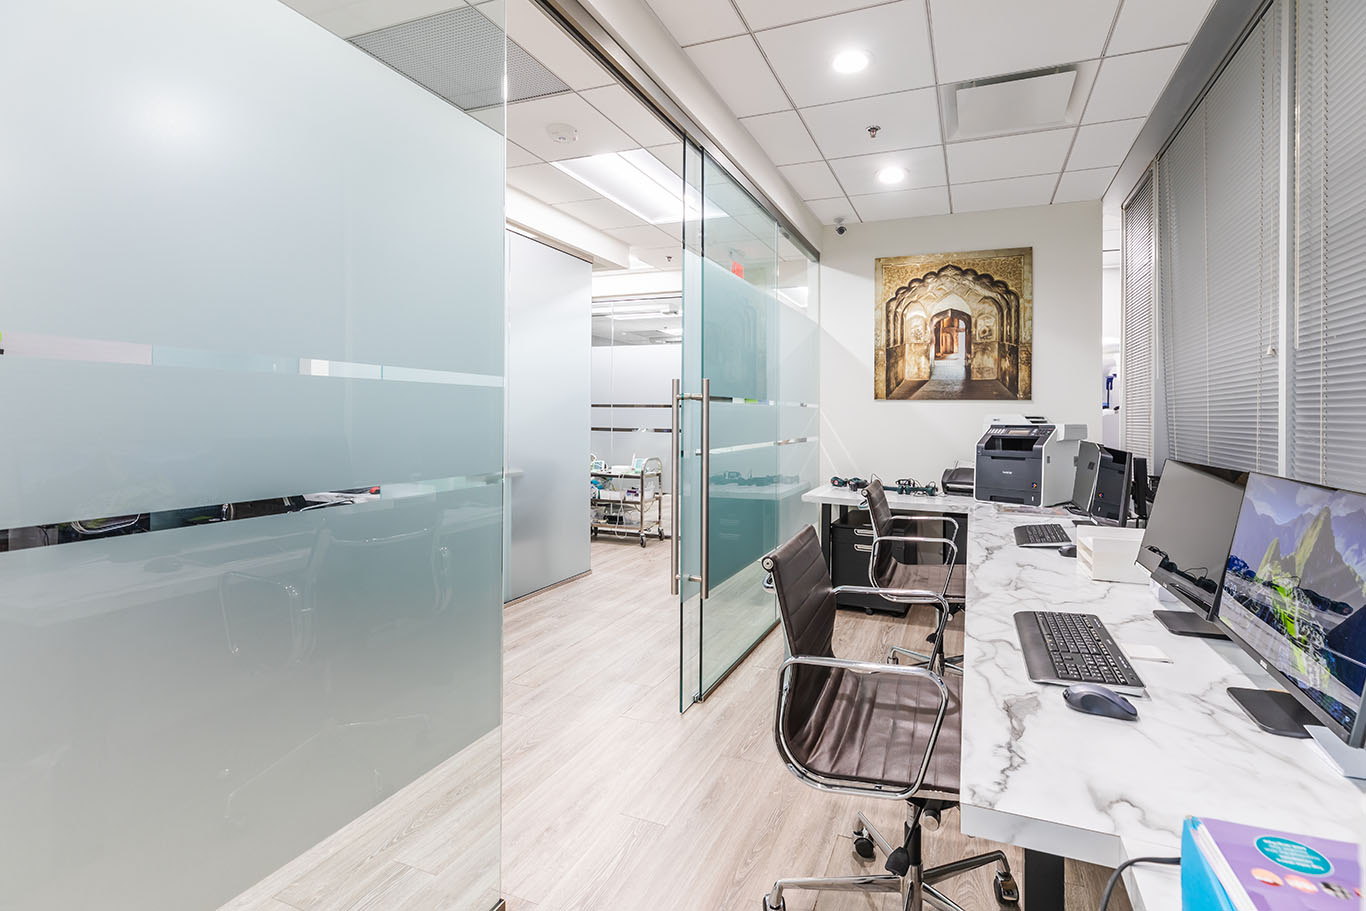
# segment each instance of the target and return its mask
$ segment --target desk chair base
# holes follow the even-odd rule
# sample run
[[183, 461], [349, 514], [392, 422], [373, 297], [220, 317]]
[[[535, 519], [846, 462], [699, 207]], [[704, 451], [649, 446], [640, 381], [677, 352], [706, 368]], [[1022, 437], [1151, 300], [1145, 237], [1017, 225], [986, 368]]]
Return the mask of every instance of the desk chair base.
[[921, 864], [921, 838], [922, 822], [933, 822], [937, 828], [940, 807], [928, 811], [918, 802], [912, 804], [907, 823], [904, 846], [895, 849], [860, 811], [854, 833], [854, 851], [862, 861], [872, 861], [879, 853], [885, 856], [887, 873], [856, 876], [790, 878], [777, 880], [762, 904], [763, 911], [785, 911], [784, 890], [803, 890], [875, 893], [891, 893], [903, 895], [903, 911], [922, 911], [926, 903], [939, 911], [963, 911], [962, 907], [935, 887], [936, 883], [991, 864], [998, 865], [994, 888], [998, 902], [1009, 908], [1019, 903], [1019, 891], [1004, 854], [999, 850], [925, 869]]

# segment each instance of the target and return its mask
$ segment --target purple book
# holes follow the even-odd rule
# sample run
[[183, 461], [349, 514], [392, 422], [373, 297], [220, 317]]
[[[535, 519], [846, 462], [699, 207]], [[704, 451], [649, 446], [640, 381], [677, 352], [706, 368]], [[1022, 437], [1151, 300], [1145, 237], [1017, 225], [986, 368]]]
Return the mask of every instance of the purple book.
[[[1227, 872], [1245, 889], [1253, 907], [1262, 911], [1349, 911], [1360, 907], [1363, 884], [1356, 845], [1329, 839], [1305, 836], [1211, 819], [1202, 819], [1201, 824], [1228, 864]], [[1235, 907], [1243, 904], [1234, 898]]]

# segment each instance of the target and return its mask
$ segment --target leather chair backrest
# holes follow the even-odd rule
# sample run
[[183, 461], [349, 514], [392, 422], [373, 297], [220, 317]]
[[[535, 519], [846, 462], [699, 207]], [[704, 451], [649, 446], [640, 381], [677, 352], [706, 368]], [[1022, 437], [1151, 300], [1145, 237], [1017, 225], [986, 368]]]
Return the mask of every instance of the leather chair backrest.
[[[865, 498], [875, 534], [880, 537], [891, 534], [892, 515], [881, 480], [875, 477], [871, 479], [865, 491]], [[874, 585], [881, 584], [888, 578], [893, 568], [894, 547], [884, 545], [880, 548], [874, 568], [877, 578], [869, 580]]]
[[795, 656], [833, 657], [832, 641], [836, 610], [834, 593], [818, 536], [814, 528], [808, 525], [770, 554], [764, 564], [773, 574], [786, 642], [790, 653]]

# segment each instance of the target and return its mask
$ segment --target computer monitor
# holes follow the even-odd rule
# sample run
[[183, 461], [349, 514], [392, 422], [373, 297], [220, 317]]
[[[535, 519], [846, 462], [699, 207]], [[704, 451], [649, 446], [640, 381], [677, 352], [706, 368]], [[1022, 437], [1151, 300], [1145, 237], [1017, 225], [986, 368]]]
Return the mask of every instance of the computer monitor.
[[1247, 473], [1170, 460], [1166, 460], [1136, 561], [1150, 572], [1152, 579], [1191, 610], [1187, 611], [1154, 610], [1154, 615], [1171, 633], [1227, 639], [1220, 626], [1211, 622], [1247, 482]]
[[1125, 525], [1129, 514], [1128, 505], [1131, 494], [1131, 480], [1132, 460], [1128, 452], [1105, 446], [1099, 446], [1099, 460], [1096, 471], [1096, 484], [1088, 511], [1093, 518], [1109, 524]]
[[1100, 445], [1088, 440], [1082, 440], [1079, 444], [1073, 490], [1071, 498], [1067, 506], [1083, 513], [1088, 512], [1095, 492], [1097, 475], [1100, 458]]
[[1331, 731], [1350, 747], [1361, 747], [1366, 740], [1366, 715], [1363, 711], [1363, 686], [1366, 682], [1366, 495], [1252, 473], [1248, 479], [1226, 566], [1217, 615], [1232, 637], [1283, 685], [1287, 693], [1231, 688], [1230, 693], [1262, 728], [1291, 736], [1308, 736], [1302, 725], [1319, 725]]

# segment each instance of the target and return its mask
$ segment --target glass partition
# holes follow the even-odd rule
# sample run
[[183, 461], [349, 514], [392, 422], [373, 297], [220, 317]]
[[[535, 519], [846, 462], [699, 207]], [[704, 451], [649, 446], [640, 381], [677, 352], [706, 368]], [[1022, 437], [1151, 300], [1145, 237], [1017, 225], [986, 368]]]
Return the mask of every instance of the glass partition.
[[[691, 698], [703, 698], [776, 625], [775, 597], [765, 586], [760, 559], [814, 515], [800, 497], [818, 482], [818, 293], [814, 260], [782, 233], [776, 221], [717, 164], [703, 155], [696, 221], [698, 244], [684, 255], [694, 262], [684, 273], [694, 281], [691, 292], [685, 280], [685, 391], [697, 397], [684, 403], [684, 454], [689, 457], [702, 446], [700, 420], [708, 422], [707, 466], [697, 453], [696, 482], [684, 486], [683, 552], [707, 579], [706, 593], [684, 588], [684, 641], [689, 642], [689, 596], [696, 597], [697, 679]], [[682, 696], [686, 708], [691, 680], [685, 677]], [[687, 320], [689, 305], [697, 309], [696, 323]], [[684, 666], [691, 669], [694, 658], [685, 651]], [[705, 381], [709, 401], [701, 401]]]
[[[26, 909], [182, 909], [339, 906], [391, 881], [416, 905], [485, 911], [498, 901], [503, 417], [503, 135], [274, 0], [53, 0], [13, 7], [0, 38], [0, 333], [5, 442], [0, 450], [0, 644], [5, 692], [0, 770], [0, 905]], [[472, 79], [502, 90], [504, 38], [496, 22]], [[52, 60], [53, 35], [62, 36], [62, 66]]]

